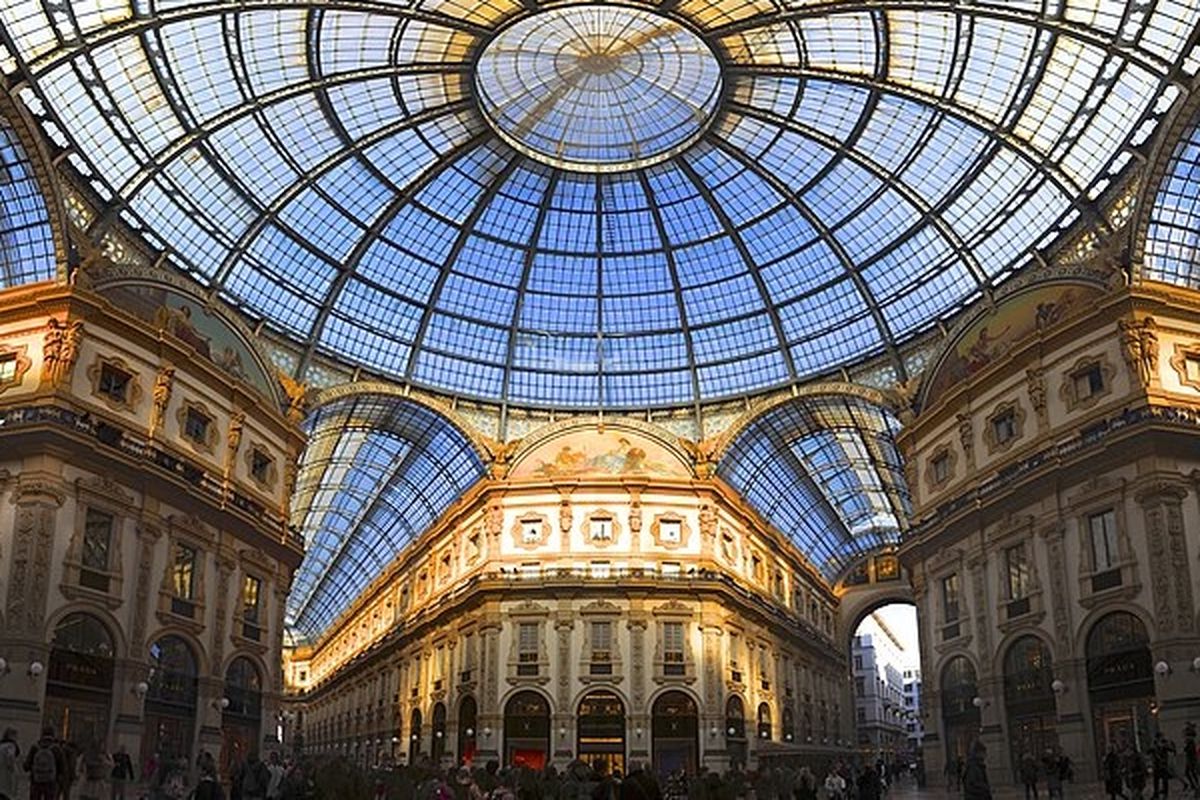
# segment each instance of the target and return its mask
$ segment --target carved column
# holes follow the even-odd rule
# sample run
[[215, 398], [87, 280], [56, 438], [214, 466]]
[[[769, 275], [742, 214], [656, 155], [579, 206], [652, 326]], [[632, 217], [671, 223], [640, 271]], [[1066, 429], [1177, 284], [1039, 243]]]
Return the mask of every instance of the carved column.
[[1194, 634], [1193, 591], [1190, 582], [1190, 572], [1184, 539], [1181, 504], [1187, 493], [1186, 485], [1178, 481], [1163, 479], [1154, 479], [1144, 483], [1135, 490], [1135, 499], [1143, 510], [1148, 551], [1153, 606], [1158, 635], [1161, 639], [1177, 633], [1187, 635]]
[[977, 651], [980, 655], [981, 677], [991, 672], [991, 644], [990, 637], [992, 625], [991, 610], [987, 601], [987, 585], [986, 554], [979, 553], [967, 561], [971, 580], [973, 605], [972, 613], [974, 620], [978, 645]]
[[65, 492], [60, 482], [51, 478], [31, 478], [21, 477], [18, 482], [12, 501], [16, 507], [5, 617], [8, 635], [21, 635], [32, 640], [43, 641], [49, 579], [58, 510], [65, 500]]
[[131, 653], [144, 653], [146, 646], [146, 626], [150, 608], [150, 601], [153, 585], [152, 573], [155, 548], [162, 535], [162, 529], [153, 523], [143, 522], [136, 526], [138, 541], [138, 556], [133, 614], [132, 631], [130, 643]]
[[645, 758], [649, 757], [650, 721], [646, 699], [646, 665], [647, 661], [645, 643], [648, 621], [644, 612], [639, 610], [631, 614], [627, 624], [630, 635], [630, 693], [631, 707], [630, 726], [635, 734], [631, 737], [630, 758]]
[[[555, 743], [553, 752], [556, 759], [560, 758], [569, 761], [573, 755], [571, 744], [574, 739], [573, 723], [575, 715], [571, 706], [572, 658], [572, 636], [574, 625], [573, 613], [568, 603], [564, 600], [554, 620], [557, 648], [555, 715], [552, 720], [552, 738]], [[557, 733], [561, 729], [566, 729], [567, 735], [561, 736]]]
[[482, 730], [491, 730], [491, 736], [485, 734], [480, 744], [480, 759], [485, 762], [489, 759], [499, 757], [498, 745], [502, 735], [502, 711], [498, 706], [500, 672], [503, 668], [500, 647], [501, 618], [498, 612], [485, 613], [480, 629], [482, 657], [481, 662], [481, 683], [482, 689], [479, 706], [480, 716], [479, 722]]
[[[700, 721], [701, 763], [722, 772], [728, 765], [728, 755], [724, 748], [725, 736], [723, 677], [723, 664], [721, 642], [723, 631], [719, 618], [705, 614], [701, 621], [703, 650], [703, 702]], [[714, 737], [708, 734], [714, 728], [719, 733]]]
[[1045, 543], [1048, 558], [1051, 612], [1056, 638], [1061, 658], [1073, 654], [1074, 638], [1071, 632], [1070, 600], [1067, 589], [1068, 585], [1068, 577], [1065, 561], [1064, 540], [1065, 528], [1060, 521], [1056, 521], [1043, 527], [1040, 534]]

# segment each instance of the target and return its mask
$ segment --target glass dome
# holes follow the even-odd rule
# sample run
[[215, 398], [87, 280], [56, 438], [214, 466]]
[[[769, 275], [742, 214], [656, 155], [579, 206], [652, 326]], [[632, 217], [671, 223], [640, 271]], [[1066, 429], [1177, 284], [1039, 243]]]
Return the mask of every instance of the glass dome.
[[[382, 0], [245, 3], [210, 0], [75, 0], [56, 7], [24, 0], [2, 4], [0, 66], [18, 77], [26, 104], [112, 211], [210, 288], [306, 349], [410, 384], [511, 404], [569, 408], [673, 406], [740, 395], [805, 379], [897, 348], [1016, 270], [1075, 221], [1096, 219], [1095, 203], [1150, 135], [1178, 92], [1169, 82], [1195, 73], [1196, 61], [1185, 49], [1200, 16], [1200, 0], [1141, 3], [1089, 0], [834, 3], [805, 0], [668, 0], [662, 3], [539, 4], [538, 0]], [[569, 53], [581, 36], [607, 37], [609, 46]]]

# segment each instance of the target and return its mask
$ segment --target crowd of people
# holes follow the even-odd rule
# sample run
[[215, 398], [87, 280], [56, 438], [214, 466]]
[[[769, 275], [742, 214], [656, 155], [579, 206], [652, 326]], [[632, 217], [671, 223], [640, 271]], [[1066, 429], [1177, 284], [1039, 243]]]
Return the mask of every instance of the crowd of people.
[[[894, 786], [906, 780], [923, 787], [922, 771], [880, 761], [856, 766], [847, 761], [835, 761], [816, 771], [809, 766], [781, 764], [746, 772], [736, 766], [722, 773], [701, 766], [696, 772], [675, 771], [661, 779], [646, 764], [632, 763], [625, 775], [601, 762], [572, 761], [562, 772], [552, 766], [539, 770], [521, 766], [502, 767], [495, 759], [476, 767], [441, 768], [425, 758], [406, 766], [387, 765], [366, 771], [344, 756], [286, 759], [272, 751], [264, 762], [254, 754], [230, 766], [222, 781], [215, 759], [205, 750], [192, 764], [180, 759], [148, 757], [138, 782], [132, 759], [123, 746], [111, 754], [94, 744], [81, 748], [56, 738], [50, 727], [23, 752], [11, 727], [0, 738], [0, 800], [17, 800], [17, 773], [27, 775], [30, 800], [225, 800], [533, 800], [783, 800], [882, 800]], [[1153, 780], [1149, 800], [1168, 800], [1174, 778], [1186, 796], [1200, 797], [1195, 725], [1187, 724], [1181, 749], [1159, 733], [1144, 754], [1129, 744], [1109, 749], [1102, 761], [1104, 788], [1110, 800], [1146, 800], [1147, 779]], [[1073, 781], [1073, 764], [1059, 748], [1049, 748], [1039, 756], [1022, 754], [1017, 771], [1027, 799], [1039, 800], [1043, 788], [1049, 800], [1064, 797], [1064, 785]], [[945, 772], [947, 789], [967, 800], [992, 800], [985, 744], [975, 741], [965, 758], [949, 760]], [[1176, 771], [1178, 751], [1182, 749], [1182, 770]]]

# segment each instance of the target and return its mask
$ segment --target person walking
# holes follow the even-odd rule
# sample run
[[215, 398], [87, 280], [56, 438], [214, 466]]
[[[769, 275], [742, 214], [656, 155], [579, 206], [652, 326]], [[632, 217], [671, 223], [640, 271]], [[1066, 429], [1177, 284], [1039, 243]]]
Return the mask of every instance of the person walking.
[[986, 746], [980, 741], [975, 741], [966, 762], [962, 778], [963, 800], [991, 800], [992, 796], [987, 774], [986, 761]]
[[1038, 765], [1033, 756], [1030, 752], [1026, 751], [1021, 756], [1019, 767], [1019, 774], [1024, 790], [1024, 794], [1025, 800], [1038, 800], [1038, 790], [1037, 786], [1038, 772]]
[[214, 763], [204, 763], [200, 768], [200, 775], [198, 783], [191, 796], [193, 800], [224, 800], [225, 796], [222, 788], [216, 777]]
[[105, 792], [104, 781], [111, 768], [106, 752], [96, 741], [90, 741], [79, 758], [76, 773], [82, 780], [80, 795], [81, 800], [103, 800]]
[[128, 784], [135, 779], [133, 764], [125, 745], [121, 744], [111, 757], [112, 765], [110, 776], [110, 794], [111, 800], [126, 800], [126, 792]]
[[1103, 769], [1105, 790], [1110, 800], [1125, 800], [1125, 795], [1123, 789], [1122, 771], [1121, 760], [1111, 743], [1103, 760]]
[[1151, 760], [1153, 780], [1153, 790], [1152, 799], [1157, 800], [1160, 796], [1164, 800], [1169, 797], [1170, 767], [1170, 761], [1176, 750], [1174, 743], [1167, 739], [1160, 731], [1155, 737], [1151, 750]]
[[3, 735], [0, 739], [0, 800], [17, 800], [17, 775], [20, 752], [20, 748], [16, 738], [16, 730], [10, 727], [5, 729]]
[[30, 793], [31, 800], [54, 800], [59, 791], [60, 782], [65, 782], [69, 769], [64, 752], [55, 739], [53, 726], [45, 726], [41, 737], [28, 753], [23, 766], [25, 771], [29, 773], [31, 786]]
[[1200, 773], [1197, 762], [1200, 755], [1197, 748], [1196, 725], [1192, 722], [1187, 722], [1184, 728], [1184, 781], [1186, 786], [1194, 792], [1200, 792]]
[[1063, 796], [1063, 782], [1065, 778], [1064, 762], [1065, 758], [1052, 747], [1047, 747], [1042, 760], [1042, 766], [1045, 777], [1048, 800], [1061, 800]]

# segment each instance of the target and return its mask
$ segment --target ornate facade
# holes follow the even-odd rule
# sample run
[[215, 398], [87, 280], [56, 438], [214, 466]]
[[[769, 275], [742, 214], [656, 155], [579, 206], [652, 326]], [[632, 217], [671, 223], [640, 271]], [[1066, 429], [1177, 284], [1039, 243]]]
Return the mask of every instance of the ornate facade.
[[957, 757], [977, 735], [988, 745], [993, 767], [1011, 775], [1022, 754], [1058, 745], [1073, 759], [1078, 775], [1095, 778], [1106, 749], [1128, 743], [1144, 749], [1158, 730], [1181, 741], [1183, 725], [1200, 711], [1200, 641], [1196, 594], [1200, 562], [1200, 447], [1200, 305], [1194, 292], [1157, 285], [1111, 287], [1081, 272], [1070, 279], [1014, 286], [996, 305], [961, 323], [925, 381], [919, 413], [903, 434], [914, 501], [914, 526], [900, 552], [910, 572], [920, 617], [927, 726], [925, 749], [930, 775], [941, 775], [945, 757]]
[[663, 431], [644, 424], [593, 421], [551, 426], [523, 445], [395, 560], [316, 643], [292, 651], [287, 669], [305, 751], [350, 754], [364, 763], [413, 761], [419, 754], [456, 764], [463, 757], [561, 766], [576, 757], [622, 766], [629, 760], [652, 760], [660, 768], [741, 763], [767, 755], [834, 755], [850, 744], [847, 653], [834, 643], [837, 598], [792, 543], [768, 527], [720, 480], [700, 477], [691, 456]]
[[33, 741], [44, 724], [78, 745], [126, 746], [142, 764], [152, 756], [193, 760], [201, 749], [220, 754], [226, 763], [275, 739], [278, 708], [283, 605], [303, 544], [287, 530], [290, 469], [304, 443], [299, 429], [280, 412], [278, 389], [241, 330], [179, 286], [127, 278], [87, 290], [46, 282], [0, 292], [0, 531], [0, 717], [17, 727], [20, 742]]

